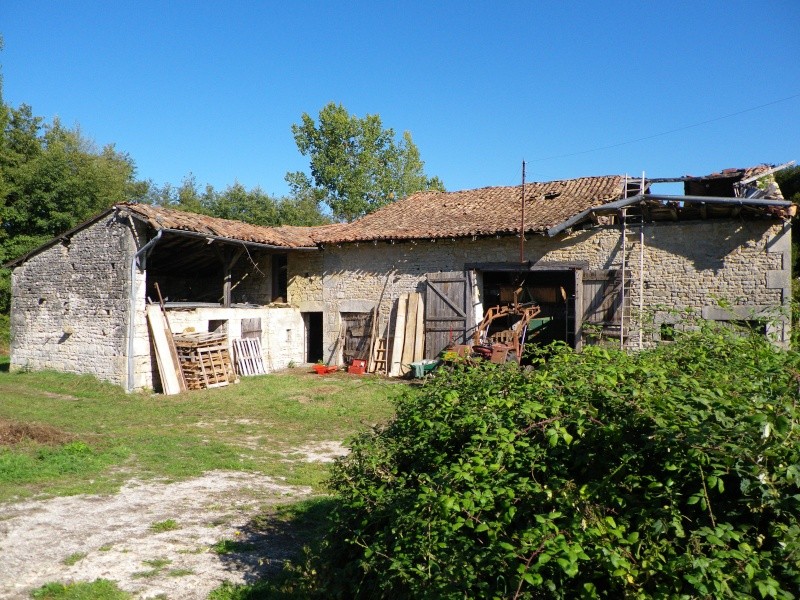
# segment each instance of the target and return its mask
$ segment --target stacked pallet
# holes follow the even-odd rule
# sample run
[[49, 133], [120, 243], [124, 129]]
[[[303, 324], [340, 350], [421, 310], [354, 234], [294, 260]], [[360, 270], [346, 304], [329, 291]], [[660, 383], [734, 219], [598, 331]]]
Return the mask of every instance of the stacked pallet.
[[174, 336], [174, 341], [180, 363], [187, 385], [190, 390], [225, 386], [236, 379], [227, 343], [227, 335], [214, 333], [188, 333]]

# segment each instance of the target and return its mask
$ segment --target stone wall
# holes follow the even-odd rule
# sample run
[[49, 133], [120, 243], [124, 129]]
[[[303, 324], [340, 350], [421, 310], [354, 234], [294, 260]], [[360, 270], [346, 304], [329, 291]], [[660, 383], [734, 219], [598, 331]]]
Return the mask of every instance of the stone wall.
[[[747, 320], [763, 315], [779, 316], [768, 327], [768, 334], [780, 345], [788, 341], [788, 319], [775, 311], [788, 309], [791, 281], [790, 225], [779, 221], [709, 220], [692, 222], [654, 223], [629, 227], [624, 242], [619, 227], [593, 228], [551, 238], [533, 234], [524, 242], [525, 259], [542, 264], [582, 261], [591, 269], [620, 269], [624, 258], [630, 277], [631, 330], [629, 346], [653, 344], [659, 340], [659, 324], [675, 320], [674, 311], [692, 310], [708, 319]], [[142, 225], [132, 231], [128, 222], [109, 215], [73, 235], [71, 239], [46, 248], [13, 270], [11, 368], [49, 369], [88, 374], [127, 386], [129, 294], [131, 259], [147, 239]], [[214, 307], [170, 312], [173, 330], [207, 331], [209, 320], [227, 320], [230, 338], [239, 336], [242, 318], [262, 318], [262, 344], [269, 371], [305, 360], [307, 335], [302, 312], [323, 312], [325, 359], [339, 360], [340, 313], [368, 313], [380, 302], [379, 331], [384, 334], [389, 313], [401, 293], [424, 291], [426, 273], [458, 271], [473, 263], [516, 263], [519, 258], [519, 239], [512, 236], [489, 238], [327, 246], [324, 251], [288, 252], [289, 307], [230, 308]], [[134, 274], [133, 351], [133, 389], [153, 387], [156, 370], [145, 315], [145, 273], [137, 269]], [[233, 281], [257, 265], [263, 274], [241, 283], [233, 297], [255, 303], [266, 302], [271, 288], [271, 258], [267, 253], [244, 262]], [[480, 311], [480, 272], [475, 272], [473, 296]], [[655, 324], [639, 338], [639, 322]]]
[[289, 254], [287, 263], [288, 273], [288, 302], [304, 312], [320, 312], [324, 309], [322, 291], [325, 253], [316, 251], [312, 252], [303, 251]]
[[127, 223], [120, 221], [112, 214], [77, 233], [71, 239], [56, 244], [35, 255], [14, 269], [12, 277], [11, 344], [11, 369], [53, 369], [58, 371], [93, 375], [113, 383], [124, 384], [126, 376], [128, 296], [131, 258], [134, 252], [134, 243]]
[[[627, 337], [629, 346], [639, 347], [640, 322], [669, 321], [676, 311], [691, 309], [710, 319], [746, 319], [750, 315], [787, 309], [791, 286], [789, 224], [771, 220], [751, 221], [709, 220], [690, 222], [660, 222], [629, 226], [624, 244], [626, 268], [630, 276], [629, 293], [633, 334]], [[462, 270], [467, 263], [514, 262], [519, 261], [519, 238], [506, 237], [390, 243], [347, 244], [326, 247], [320, 255], [292, 255], [289, 268], [295, 275], [290, 282], [290, 298], [295, 305], [324, 307], [324, 342], [327, 353], [335, 353], [340, 325], [339, 314], [345, 312], [370, 312], [380, 300], [381, 310], [380, 332], [384, 332], [391, 307], [402, 292], [424, 292], [425, 273]], [[525, 259], [537, 263], [586, 262], [589, 269], [621, 269], [623, 260], [623, 241], [619, 226], [576, 231], [553, 238], [531, 234], [524, 244]], [[783, 314], [770, 327], [770, 334], [777, 343], [788, 342], [788, 322]], [[659, 341], [659, 328], [647, 325], [642, 333], [641, 346]], [[719, 309], [720, 303], [729, 304], [731, 308]]]

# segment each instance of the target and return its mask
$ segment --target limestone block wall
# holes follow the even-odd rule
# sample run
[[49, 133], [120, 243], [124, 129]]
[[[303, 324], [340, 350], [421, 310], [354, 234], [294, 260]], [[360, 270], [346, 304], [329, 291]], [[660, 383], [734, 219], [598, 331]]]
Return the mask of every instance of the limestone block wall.
[[[651, 327], [643, 331], [639, 324], [665, 318], [665, 314], [690, 308], [709, 318], [730, 320], [770, 309], [786, 308], [790, 294], [790, 236], [788, 224], [776, 221], [710, 221], [653, 223], [629, 226], [624, 243], [619, 226], [578, 231], [551, 238], [539, 235], [529, 235], [524, 247], [526, 259], [535, 262], [587, 262], [589, 269], [618, 269], [622, 267], [624, 244], [626, 270], [630, 275], [629, 295], [633, 333], [627, 341], [632, 346], [646, 345], [658, 341], [658, 330]], [[324, 342], [327, 353], [335, 354], [340, 325], [340, 312], [368, 312], [380, 301], [382, 316], [380, 330], [385, 332], [386, 318], [398, 296], [403, 292], [424, 291], [425, 273], [462, 270], [468, 263], [515, 262], [519, 261], [519, 238], [507, 237], [348, 245], [326, 247], [322, 254], [321, 296], [324, 307]], [[788, 321], [782, 317], [770, 328], [774, 340], [784, 344], [788, 339]], [[724, 315], [719, 309], [720, 301], [738, 307]], [[316, 299], [321, 294], [316, 278], [313, 288]]]
[[310, 252], [304, 251], [289, 254], [287, 262], [288, 276], [288, 302], [306, 312], [317, 312], [323, 310], [323, 296], [324, 254], [318, 251]]
[[128, 297], [130, 261], [135, 251], [134, 241], [128, 225], [112, 214], [73, 235], [71, 239], [57, 244], [33, 256], [14, 270], [12, 275], [11, 344], [11, 369], [52, 369], [64, 372], [94, 375], [101, 379], [123, 385], [126, 377]]

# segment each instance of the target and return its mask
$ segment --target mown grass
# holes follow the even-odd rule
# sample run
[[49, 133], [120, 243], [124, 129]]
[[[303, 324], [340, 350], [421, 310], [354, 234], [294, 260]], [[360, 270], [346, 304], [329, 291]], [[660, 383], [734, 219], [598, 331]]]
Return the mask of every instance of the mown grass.
[[319, 491], [328, 471], [324, 463], [306, 462], [297, 449], [325, 441], [344, 441], [357, 432], [390, 418], [393, 409], [391, 399], [407, 387], [372, 377], [337, 375], [321, 377], [300, 368], [265, 376], [245, 378], [237, 385], [170, 396], [143, 393], [127, 394], [120, 388], [89, 377], [50, 372], [7, 373], [0, 369], [0, 420], [53, 426], [72, 438], [67, 444], [47, 445], [31, 441], [0, 447], [0, 501], [42, 493], [52, 495], [113, 492], [129, 477], [158, 477], [176, 481], [216, 469], [252, 471], [284, 479], [287, 484], [307, 485]]
[[119, 589], [115, 582], [103, 579], [99, 579], [92, 582], [79, 582], [66, 584], [60, 583], [48, 583], [33, 592], [32, 597], [37, 600], [125, 600], [131, 598], [131, 595]]

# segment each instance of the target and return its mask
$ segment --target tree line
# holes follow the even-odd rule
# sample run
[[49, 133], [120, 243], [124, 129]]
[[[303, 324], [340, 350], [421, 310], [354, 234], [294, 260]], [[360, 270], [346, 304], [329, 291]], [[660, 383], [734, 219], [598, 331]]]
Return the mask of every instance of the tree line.
[[[426, 177], [418, 149], [407, 131], [399, 139], [393, 129], [384, 127], [379, 115], [353, 116], [340, 104], [330, 103], [320, 111], [317, 121], [305, 112], [292, 129], [299, 151], [310, 159], [310, 174], [295, 172], [285, 174], [291, 192], [285, 196], [274, 196], [257, 187], [248, 189], [237, 181], [220, 191], [208, 184], [201, 188], [193, 174], [187, 175], [179, 185], [158, 185], [150, 179], [139, 179], [134, 159], [111, 144], [100, 147], [82, 132], [79, 126], [67, 127], [57, 118], [48, 122], [25, 103], [15, 107], [4, 101], [0, 79], [0, 265], [23, 254], [113, 205], [125, 201], [141, 202], [264, 226], [294, 225], [307, 226], [353, 220], [392, 201], [422, 189], [445, 189], [439, 179]], [[10, 271], [3, 268], [0, 272], [0, 315], [7, 315], [10, 309]]]

